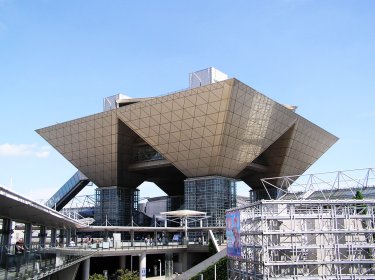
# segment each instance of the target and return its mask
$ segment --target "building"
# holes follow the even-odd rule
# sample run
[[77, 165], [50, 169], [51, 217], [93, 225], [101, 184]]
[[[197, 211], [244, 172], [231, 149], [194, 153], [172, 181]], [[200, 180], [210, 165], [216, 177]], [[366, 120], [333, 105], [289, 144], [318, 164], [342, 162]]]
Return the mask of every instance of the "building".
[[[111, 224], [124, 225], [130, 224], [136, 202], [134, 193], [137, 187], [145, 181], [153, 182], [170, 196], [184, 196], [184, 202], [181, 206], [187, 209], [207, 212], [209, 225], [224, 224], [226, 209], [235, 207], [236, 181], [241, 180], [251, 187], [252, 197], [256, 200], [265, 196], [267, 192], [276, 195], [276, 188], [270, 188], [265, 192], [259, 178], [301, 174], [309, 167], [337, 141], [336, 137], [296, 113], [294, 106], [283, 106], [234, 78], [228, 79], [226, 75], [212, 67], [190, 74], [190, 88], [161, 96], [145, 98], [131, 98], [121, 95], [104, 98], [104, 111], [96, 114], [39, 129], [38, 133], [102, 191], [96, 194], [100, 197], [102, 214], [110, 211], [111, 206], [106, 204], [106, 199], [114, 203], [114, 199], [121, 201], [117, 210], [122, 212]], [[107, 189], [117, 193], [105, 195]], [[99, 219], [98, 224], [105, 222]]]
[[[261, 200], [239, 208], [228, 210], [227, 215], [228, 265], [228, 279], [375, 279], [374, 271], [375, 203], [375, 171], [372, 167], [368, 169], [333, 172], [320, 174], [301, 176], [297, 182], [286, 189], [278, 200]], [[270, 178], [261, 181], [268, 184], [277, 181]], [[284, 177], [284, 182], [292, 182], [289, 177]], [[361, 192], [361, 196], [356, 195]]]

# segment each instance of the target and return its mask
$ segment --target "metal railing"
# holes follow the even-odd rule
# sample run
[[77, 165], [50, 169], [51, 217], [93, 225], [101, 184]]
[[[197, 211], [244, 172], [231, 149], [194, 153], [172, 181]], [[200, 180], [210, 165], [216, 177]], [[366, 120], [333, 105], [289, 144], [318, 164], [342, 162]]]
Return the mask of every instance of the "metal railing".
[[115, 251], [126, 250], [130, 251], [139, 250], [143, 250], [147, 251], [150, 250], [173, 249], [185, 249], [189, 246], [206, 246], [209, 244], [206, 242], [172, 242], [158, 242], [160, 241], [149, 243], [145, 243], [145, 241], [133, 241], [133, 245], [129, 239], [124, 241], [105, 241], [90, 243], [80, 243], [76, 245], [72, 246], [61, 247], [57, 247], [57, 249], [63, 249], [67, 251], [75, 250], [80, 251], [106, 251], [104, 250]]
[[25, 250], [21, 253], [16, 253], [15, 245], [9, 245], [0, 247], [0, 279], [10, 280], [17, 279], [39, 279], [46, 276], [61, 270], [73, 264], [81, 261], [90, 256], [92, 254], [80, 252], [80, 254], [67, 254], [58, 256], [55, 247], [42, 247], [39, 245], [32, 245], [28, 247], [25, 246]]

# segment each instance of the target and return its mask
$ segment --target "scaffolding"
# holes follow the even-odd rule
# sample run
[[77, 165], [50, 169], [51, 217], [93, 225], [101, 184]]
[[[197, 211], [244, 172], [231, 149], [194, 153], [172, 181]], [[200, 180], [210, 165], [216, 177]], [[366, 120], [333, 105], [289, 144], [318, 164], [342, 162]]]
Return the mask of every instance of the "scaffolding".
[[283, 277], [290, 279], [329, 279], [352, 279], [355, 274], [357, 279], [375, 279], [375, 264], [374, 260], [375, 246], [374, 240], [375, 230], [374, 200], [308, 200], [262, 201], [256, 202], [244, 208], [235, 210], [240, 212], [240, 233], [241, 257], [229, 257], [229, 279], [279, 279]]
[[[262, 180], [266, 188], [275, 187], [279, 193], [279, 200], [261, 200], [240, 208], [227, 210], [228, 267], [228, 279], [375, 279], [375, 200], [366, 196], [362, 199], [355, 199], [357, 191], [374, 194], [374, 168], [360, 170], [361, 177], [350, 176], [354, 170], [329, 173], [331, 178], [326, 177], [328, 173], [302, 176], [270, 178]], [[236, 232], [239, 240], [233, 240]]]

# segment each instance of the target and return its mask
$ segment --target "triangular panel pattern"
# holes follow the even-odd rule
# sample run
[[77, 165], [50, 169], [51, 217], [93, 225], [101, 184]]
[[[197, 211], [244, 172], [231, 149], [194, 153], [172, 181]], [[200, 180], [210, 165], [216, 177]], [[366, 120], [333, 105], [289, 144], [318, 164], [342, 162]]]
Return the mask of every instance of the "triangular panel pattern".
[[[208, 174], [215, 174], [217, 170], [216, 166], [211, 162], [217, 162], [224, 122], [229, 102], [229, 94], [231, 91], [232, 80], [226, 81], [212, 84], [202, 87], [148, 100], [135, 104], [120, 108], [116, 110], [118, 118], [122, 121], [142, 138], [150, 145], [159, 152], [184, 174], [188, 177], [202, 176]], [[139, 124], [140, 120], [144, 125]]]
[[297, 116], [294, 112], [279, 104], [248, 86], [236, 80], [235, 81], [231, 96], [228, 113], [226, 118], [220, 154], [222, 158], [222, 162], [217, 166], [219, 174], [230, 177], [235, 177], [250, 163], [256, 158], [282, 135], [295, 123]]
[[117, 180], [117, 116], [112, 112], [106, 112], [98, 114], [36, 130], [40, 135], [79, 170], [94, 182], [98, 186], [103, 187], [117, 185]]
[[278, 176], [282, 176], [302, 174], [334, 144], [338, 139], [337, 137], [327, 132], [311, 122], [300, 116], [299, 116], [294, 134], [291, 139], [290, 148], [287, 153], [280, 172]]

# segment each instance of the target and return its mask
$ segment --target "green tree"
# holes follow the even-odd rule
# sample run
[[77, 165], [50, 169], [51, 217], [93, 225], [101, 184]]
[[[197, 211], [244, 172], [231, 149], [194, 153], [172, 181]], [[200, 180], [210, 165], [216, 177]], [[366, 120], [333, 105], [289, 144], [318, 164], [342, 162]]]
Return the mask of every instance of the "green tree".
[[357, 190], [354, 198], [358, 200], [363, 200], [364, 198], [364, 197], [361, 191], [359, 190]]
[[90, 276], [89, 275], [89, 280], [106, 280], [106, 277], [105, 276], [101, 274], [96, 274], [96, 273], [94, 274]]
[[[356, 209], [357, 207], [356, 212], [358, 214], [367, 214], [367, 205], [365, 204], [357, 204]], [[364, 198], [363, 193], [359, 190], [357, 190], [355, 196], [353, 198], [357, 200], [363, 200]]]
[[126, 269], [120, 269], [116, 271], [116, 275], [120, 277], [119, 279], [122, 280], [135, 280], [139, 279], [139, 276], [137, 271], [134, 271], [132, 272]]

